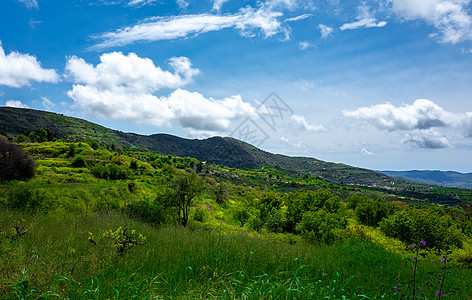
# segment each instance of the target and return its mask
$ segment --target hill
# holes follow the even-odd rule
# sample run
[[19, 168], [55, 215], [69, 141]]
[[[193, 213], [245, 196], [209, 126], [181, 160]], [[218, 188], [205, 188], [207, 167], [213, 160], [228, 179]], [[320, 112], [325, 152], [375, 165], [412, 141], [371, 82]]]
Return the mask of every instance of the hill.
[[463, 173], [451, 171], [442, 171], [434, 170], [436, 171], [422, 170], [412, 170], [408, 171], [380, 171], [380, 172], [393, 177], [398, 177], [402, 178], [416, 182], [427, 184], [443, 186], [450, 187], [456, 187], [463, 188], [472, 189], [472, 173]]
[[165, 134], [142, 135], [114, 130], [80, 119], [49, 112], [27, 109], [4, 107], [0, 107], [0, 131], [12, 136], [28, 133], [43, 128], [49, 131], [50, 135], [55, 138], [70, 142], [77, 142], [92, 139], [98, 141], [102, 146], [110, 148], [120, 146], [130, 149], [156, 152], [184, 157], [192, 157], [204, 162], [234, 168], [243, 168], [255, 169], [265, 166], [270, 166], [282, 172], [308, 176], [314, 176], [320, 179], [342, 185], [358, 186], [374, 189], [386, 190], [401, 196], [453, 204], [460, 203], [463, 193], [459, 191], [442, 191], [438, 193], [428, 185], [414, 183], [404, 179], [390, 177], [382, 173], [343, 164], [327, 162], [307, 157], [293, 157], [266, 152], [240, 140], [227, 137], [214, 137], [202, 140], [194, 139], [187, 139]]

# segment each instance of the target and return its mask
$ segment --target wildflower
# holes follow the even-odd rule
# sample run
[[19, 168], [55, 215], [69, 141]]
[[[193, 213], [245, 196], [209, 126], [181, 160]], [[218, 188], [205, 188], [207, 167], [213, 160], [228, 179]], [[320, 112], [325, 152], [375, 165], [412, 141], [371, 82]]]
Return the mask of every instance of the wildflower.
[[417, 260], [417, 256], [414, 256], [413, 259], [416, 260]]
[[396, 286], [394, 286], [394, 291], [398, 291], [398, 287]]
[[442, 296], [442, 291], [441, 290], [437, 290], [436, 293], [436, 294], [438, 298], [441, 294]]
[[416, 246], [416, 244], [412, 244], [411, 247], [413, 250]]
[[439, 281], [440, 280], [443, 278], [440, 276], [437, 277]]
[[420, 242], [422, 246], [426, 246], [426, 241], [425, 240], [421, 240], [421, 242]]
[[446, 258], [445, 257], [441, 257], [440, 260], [441, 262], [445, 262], [446, 260]]

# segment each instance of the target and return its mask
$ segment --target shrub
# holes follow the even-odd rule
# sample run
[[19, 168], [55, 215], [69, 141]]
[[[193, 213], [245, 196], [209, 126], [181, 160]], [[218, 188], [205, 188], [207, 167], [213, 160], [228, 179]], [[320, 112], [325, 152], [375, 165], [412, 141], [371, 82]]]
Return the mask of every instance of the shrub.
[[27, 179], [33, 177], [35, 172], [35, 168], [34, 161], [25, 153], [21, 147], [8, 141], [6, 137], [0, 135], [0, 181], [8, 181], [17, 179], [22, 180]]
[[192, 219], [195, 221], [201, 222], [205, 222], [204, 221], [206, 217], [207, 212], [205, 208], [201, 206], [197, 206], [194, 210]]
[[124, 166], [113, 164], [115, 163], [108, 163], [110, 164], [102, 165], [104, 164], [97, 165], [92, 168], [92, 174], [98, 178], [100, 178], [110, 180], [120, 180], [128, 179], [130, 175], [129, 169]]
[[452, 246], [456, 246], [461, 247], [464, 237], [462, 231], [452, 217], [443, 211], [432, 208], [418, 208], [399, 211], [380, 222], [380, 229], [388, 236], [396, 238], [407, 243], [413, 243], [418, 239], [417, 234], [420, 234], [420, 238], [426, 241], [427, 247], [442, 249], [446, 249]]
[[71, 163], [72, 167], [77, 168], [83, 168], [87, 166], [86, 160], [81, 156], [78, 156], [74, 158]]
[[37, 190], [32, 190], [29, 188], [21, 185], [7, 192], [6, 206], [11, 209], [15, 209], [24, 210], [30, 212], [35, 212], [40, 209], [44, 200], [44, 195]]
[[356, 216], [360, 223], [370, 226], [377, 226], [379, 222], [380, 222], [386, 217], [394, 212], [394, 206], [392, 203], [381, 200], [375, 200], [368, 198], [369, 199], [364, 199], [358, 203], [355, 210]]
[[302, 220], [296, 227], [297, 231], [301, 233], [303, 237], [309, 241], [314, 242], [330, 244], [336, 240], [335, 230], [342, 229], [346, 228], [347, 222], [345, 218], [338, 214], [334, 213], [327, 212], [322, 209], [315, 212], [310, 211], [303, 214]]
[[123, 207], [123, 211], [131, 218], [143, 221], [144, 222], [152, 224], [161, 224], [165, 222], [165, 214], [163, 206], [158, 203], [154, 202], [150, 202], [146, 200], [138, 200], [140, 201], [131, 202]]

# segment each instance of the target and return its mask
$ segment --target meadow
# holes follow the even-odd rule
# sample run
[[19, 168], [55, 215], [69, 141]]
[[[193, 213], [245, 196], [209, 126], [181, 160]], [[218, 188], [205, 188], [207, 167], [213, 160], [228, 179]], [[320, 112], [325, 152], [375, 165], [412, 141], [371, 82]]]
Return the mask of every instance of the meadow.
[[58, 141], [21, 143], [21, 147], [35, 160], [35, 176], [31, 179], [4, 181], [0, 186], [0, 299], [340, 299], [470, 299], [472, 292], [472, 220], [468, 202], [461, 207], [445, 207], [397, 197], [385, 193], [329, 183], [317, 178], [284, 173], [267, 166], [257, 170], [242, 170], [204, 164], [194, 159], [134, 150], [104, 148], [93, 141], [86, 143], [69, 143]]

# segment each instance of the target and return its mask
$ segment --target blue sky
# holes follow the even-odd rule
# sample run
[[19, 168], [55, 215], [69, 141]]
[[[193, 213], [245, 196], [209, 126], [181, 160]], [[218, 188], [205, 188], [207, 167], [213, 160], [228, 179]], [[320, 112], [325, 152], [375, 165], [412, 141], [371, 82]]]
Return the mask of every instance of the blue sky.
[[[0, 105], [40, 109], [83, 118], [117, 130], [146, 134], [169, 133], [184, 137], [201, 138], [217, 135], [240, 138], [271, 152], [310, 157], [378, 170], [434, 169], [472, 172], [472, 0], [418, 0], [316, 1], [280, 0], [252, 1], [220, 0], [68, 0], [1, 0], [0, 8]], [[252, 134], [244, 136], [244, 129]]]

